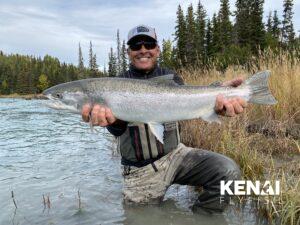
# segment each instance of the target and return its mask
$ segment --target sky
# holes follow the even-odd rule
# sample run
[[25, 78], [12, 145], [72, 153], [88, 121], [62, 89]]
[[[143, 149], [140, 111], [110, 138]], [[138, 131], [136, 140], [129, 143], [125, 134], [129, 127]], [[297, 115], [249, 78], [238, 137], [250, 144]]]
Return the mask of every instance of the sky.
[[[108, 0], [71, 0], [67, 1], [57, 0], [0, 0], [0, 50], [7, 54], [16, 53], [27, 55], [40, 56], [42, 57], [47, 54], [56, 57], [62, 62], [78, 64], [78, 43], [80, 42], [82, 48], [85, 66], [88, 64], [88, 56], [89, 42], [92, 41], [93, 45], [93, 49], [97, 56], [97, 63], [101, 69], [108, 61], [108, 52], [111, 47], [115, 48], [116, 44], [116, 35], [118, 28], [120, 31], [120, 38], [126, 40], [128, 31], [133, 27], [140, 24], [144, 24], [155, 27], [160, 42], [164, 39], [174, 39], [174, 34], [177, 8], [180, 3], [186, 13], [187, 8], [191, 3], [196, 7], [199, 0], [186, 0], [182, 1], [176, 0]], [[282, 0], [265, 0], [265, 21], [269, 11], [277, 10], [281, 17], [282, 11]], [[209, 17], [219, 10], [219, 0], [200, 0], [206, 10]], [[295, 31], [300, 32], [300, 0], [294, 0], [294, 23]], [[230, 0], [231, 9], [233, 12], [235, 0]]]

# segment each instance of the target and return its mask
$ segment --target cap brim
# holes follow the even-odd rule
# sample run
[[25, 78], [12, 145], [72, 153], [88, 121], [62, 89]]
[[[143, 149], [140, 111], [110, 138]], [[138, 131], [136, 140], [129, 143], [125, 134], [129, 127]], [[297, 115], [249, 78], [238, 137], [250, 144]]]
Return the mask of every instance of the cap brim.
[[146, 34], [140, 34], [138, 35], [137, 35], [133, 37], [129, 40], [127, 41], [127, 45], [130, 45], [131, 43], [136, 41], [136, 39], [138, 39], [142, 37], [146, 37], [153, 41], [157, 42], [157, 40], [151, 36], [150, 36]]

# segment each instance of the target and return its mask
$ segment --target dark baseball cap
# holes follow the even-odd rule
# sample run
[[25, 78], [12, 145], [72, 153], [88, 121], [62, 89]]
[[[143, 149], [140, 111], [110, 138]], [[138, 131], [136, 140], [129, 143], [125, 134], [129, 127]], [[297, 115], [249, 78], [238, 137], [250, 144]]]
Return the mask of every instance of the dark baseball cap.
[[135, 39], [136, 37], [141, 36], [145, 36], [150, 38], [154, 40], [155, 41], [157, 41], [157, 36], [154, 28], [150, 27], [146, 25], [138, 25], [130, 30], [128, 34], [128, 39], [127, 44], [129, 45], [131, 41]]

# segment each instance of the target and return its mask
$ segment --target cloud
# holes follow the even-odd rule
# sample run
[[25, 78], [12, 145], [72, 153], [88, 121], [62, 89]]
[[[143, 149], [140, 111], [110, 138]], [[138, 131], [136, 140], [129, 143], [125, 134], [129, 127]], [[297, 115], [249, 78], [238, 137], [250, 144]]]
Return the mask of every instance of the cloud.
[[[57, 57], [62, 61], [77, 64], [78, 43], [80, 42], [84, 53], [85, 62], [87, 62], [88, 50], [90, 39], [93, 43], [94, 51], [97, 55], [98, 63], [101, 66], [107, 63], [107, 57], [110, 47], [115, 47], [115, 42], [117, 29], [120, 29], [120, 37], [125, 40], [129, 29], [138, 24], [147, 24], [156, 28], [160, 40], [168, 38], [173, 39], [177, 8], [180, 3], [185, 11], [191, 3], [196, 7], [199, 0], [186, 1], [174, 0], [157, 0], [147, 1], [133, 0], [129, 1], [113, 0], [109, 1], [89, 0], [60, 1], [60, 0], [45, 1], [31, 0], [14, 0], [8, 1], [0, 0], [0, 49], [7, 53], [16, 53], [40, 56], [47, 54]], [[201, 1], [210, 17], [219, 10], [219, 1], [203, 0]], [[279, 1], [266, 0], [265, 6], [266, 16], [270, 10], [272, 11], [277, 9], [280, 15], [282, 8], [281, 0]], [[295, 13], [294, 16], [295, 27], [299, 30], [300, 24], [300, 15]], [[294, 1], [294, 12], [300, 11], [300, 0]], [[234, 2], [236, 1], [231, 0], [231, 10], [234, 10]]]

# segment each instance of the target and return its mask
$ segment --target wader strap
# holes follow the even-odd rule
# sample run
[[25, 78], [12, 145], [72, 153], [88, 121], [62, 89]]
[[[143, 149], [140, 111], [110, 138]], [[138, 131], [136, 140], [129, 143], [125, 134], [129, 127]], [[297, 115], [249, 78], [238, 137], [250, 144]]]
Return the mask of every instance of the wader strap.
[[135, 154], [138, 161], [139, 159], [139, 161], [144, 159], [142, 146], [141, 139], [139, 133], [139, 127], [131, 127], [133, 128], [129, 129], [131, 139], [135, 147]]
[[155, 172], [158, 172], [158, 170], [154, 162], [151, 163], [151, 164]]
[[150, 130], [148, 130], [149, 132], [149, 137], [150, 141], [149, 139], [150, 144], [151, 154], [152, 157], [150, 158], [157, 158], [157, 157], [159, 153], [158, 154], [157, 142], [156, 144], [157, 140], [156, 138]]
[[180, 140], [180, 135], [179, 128], [179, 124], [180, 123], [176, 122], [176, 126], [177, 136], [177, 142], [178, 144], [181, 143]]
[[150, 153], [148, 147], [148, 140], [147, 136], [148, 136], [146, 132], [145, 127], [147, 125], [142, 124], [138, 124], [140, 138], [142, 143], [142, 149], [144, 157], [144, 159], [149, 159], [150, 157]]

